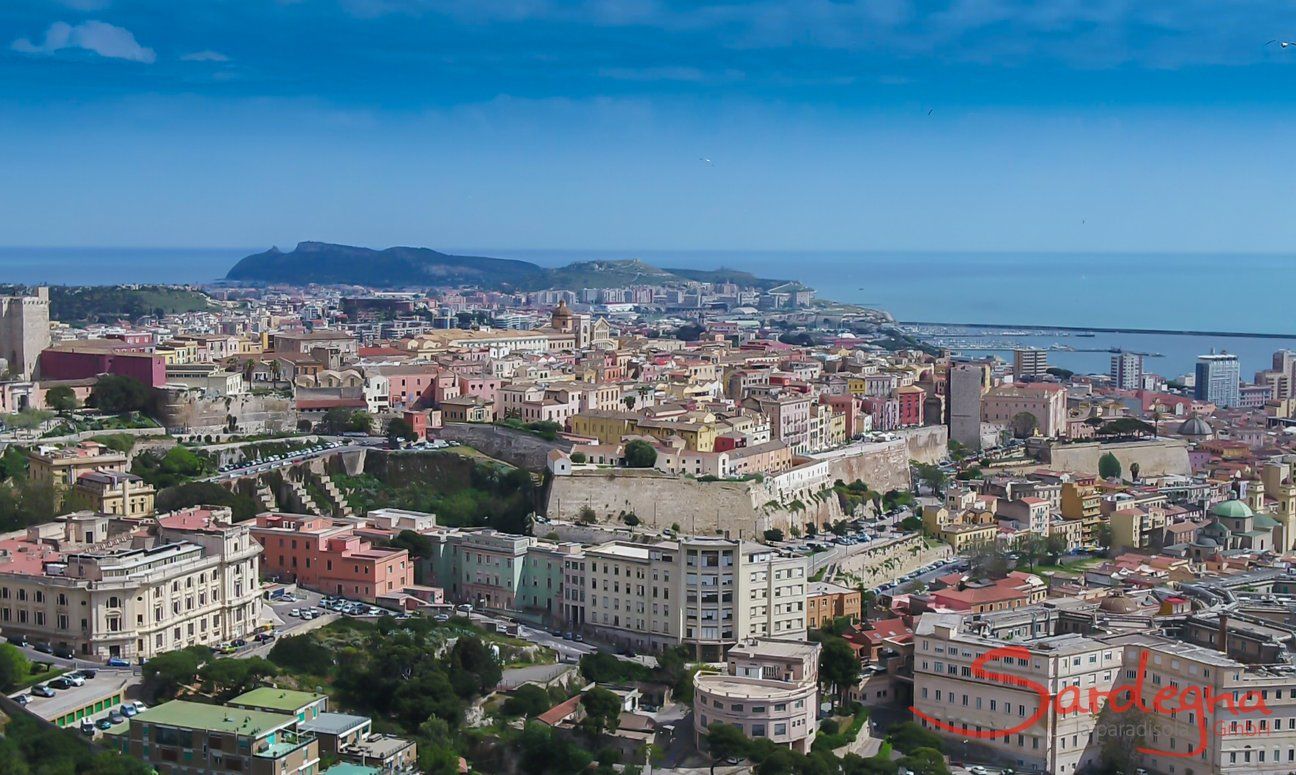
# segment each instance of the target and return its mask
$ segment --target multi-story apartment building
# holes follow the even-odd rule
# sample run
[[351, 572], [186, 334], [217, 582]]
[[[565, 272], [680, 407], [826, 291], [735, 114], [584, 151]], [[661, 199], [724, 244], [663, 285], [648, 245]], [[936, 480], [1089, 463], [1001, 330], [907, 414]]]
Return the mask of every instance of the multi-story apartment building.
[[1198, 356], [1196, 365], [1194, 391], [1195, 398], [1212, 403], [1219, 407], [1237, 407], [1240, 402], [1240, 369], [1238, 357], [1234, 354], [1223, 353]]
[[1024, 377], [1040, 377], [1047, 373], [1048, 366], [1048, 351], [1040, 348], [1026, 348], [1013, 350], [1013, 374], [1015, 378], [1020, 380]]
[[444, 589], [448, 598], [488, 608], [524, 613], [604, 640], [640, 650], [657, 651], [680, 644], [688, 645], [702, 658], [718, 659], [735, 643], [750, 637], [803, 637], [806, 630], [807, 561], [804, 557], [783, 555], [762, 544], [717, 538], [691, 537], [653, 543], [614, 541], [585, 547], [489, 530], [440, 529], [424, 533], [433, 541], [433, 555], [422, 562], [423, 577]]
[[105, 740], [124, 754], [148, 763], [163, 775], [214, 775], [224, 773], [245, 773], [249, 775], [314, 775], [319, 772], [320, 757], [318, 741], [315, 736], [298, 730], [299, 719], [295, 715], [176, 700], [147, 710], [129, 719], [127, 727], [105, 735]]
[[818, 670], [820, 644], [762, 638], [745, 641], [732, 647], [727, 654], [727, 673], [699, 673], [694, 680], [694, 733], [700, 741], [712, 723], [721, 723], [736, 726], [750, 739], [765, 738], [800, 752], [808, 752], [814, 741], [818, 700]]
[[260, 607], [258, 563], [261, 547], [250, 538], [248, 526], [230, 524], [228, 510], [197, 508], [160, 516], [150, 536], [138, 535], [139, 523], [87, 512], [60, 517], [57, 521], [29, 528], [25, 536], [0, 541], [0, 631], [67, 648], [88, 659], [147, 657], [191, 645], [217, 643], [248, 635], [256, 628]]
[[1140, 389], [1143, 375], [1143, 354], [1122, 351], [1111, 355], [1109, 373], [1114, 387], [1125, 390], [1135, 390]]

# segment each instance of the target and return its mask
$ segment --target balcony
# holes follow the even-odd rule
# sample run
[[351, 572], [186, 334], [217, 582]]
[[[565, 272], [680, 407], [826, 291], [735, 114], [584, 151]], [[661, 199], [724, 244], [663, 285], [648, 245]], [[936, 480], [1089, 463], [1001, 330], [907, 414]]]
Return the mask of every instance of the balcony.
[[314, 735], [301, 733], [289, 730], [281, 730], [274, 734], [275, 742], [272, 743], [267, 739], [257, 741], [256, 748], [252, 754], [258, 758], [279, 759], [312, 742], [316, 739]]

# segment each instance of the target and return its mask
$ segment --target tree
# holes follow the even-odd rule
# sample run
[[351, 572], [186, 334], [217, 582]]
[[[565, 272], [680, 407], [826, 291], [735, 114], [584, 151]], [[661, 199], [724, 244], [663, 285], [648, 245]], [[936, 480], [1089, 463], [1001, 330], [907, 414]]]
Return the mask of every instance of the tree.
[[571, 463], [575, 465], [581, 465], [587, 462], [587, 456], [581, 452], [573, 452], [570, 456]]
[[848, 690], [858, 683], [860, 675], [860, 661], [855, 652], [845, 640], [839, 637], [830, 637], [823, 645], [820, 655], [820, 681], [834, 686], [840, 700], [844, 698]]
[[625, 444], [624, 453], [627, 466], [633, 468], [654, 468], [657, 458], [657, 453], [655, 448], [643, 440], [635, 439]]
[[77, 408], [78, 402], [75, 393], [70, 386], [58, 385], [47, 391], [45, 397], [46, 404], [61, 414], [65, 414]]
[[750, 742], [739, 727], [714, 721], [708, 728], [706, 735], [707, 746], [711, 755], [711, 770], [713, 774], [717, 764], [729, 759], [740, 759], [745, 757]]
[[120, 375], [106, 374], [98, 378], [92, 388], [89, 403], [102, 412], [116, 414], [145, 410], [149, 405], [151, 398], [151, 389], [142, 382], [132, 377]]
[[784, 539], [784, 534], [780, 529], [772, 528], [764, 531], [763, 535], [766, 542], [782, 542]]
[[180, 688], [193, 682], [206, 657], [203, 652], [208, 650], [198, 647], [169, 652], [153, 657], [146, 662], [143, 668], [144, 681], [154, 699], [171, 699], [177, 694]]
[[585, 711], [585, 718], [580, 721], [578, 726], [589, 738], [594, 739], [605, 733], [611, 733], [617, 731], [622, 705], [620, 697], [609, 690], [596, 687], [584, 693], [581, 698], [581, 704]]
[[411, 558], [420, 558], [431, 557], [434, 550], [432, 540], [426, 535], [410, 530], [403, 530], [388, 543], [391, 548], [406, 549]]
[[972, 546], [965, 553], [969, 563], [969, 570], [974, 577], [985, 579], [995, 579], [1004, 578], [1013, 568], [1013, 562], [994, 542], [986, 541]]
[[386, 427], [386, 436], [391, 445], [395, 446], [401, 441], [416, 441], [418, 438], [411, 423], [403, 418], [397, 417], [389, 421]]
[[539, 715], [549, 709], [553, 704], [548, 692], [544, 688], [534, 684], [523, 684], [510, 695], [501, 706], [501, 712], [505, 715], [511, 717], [524, 716], [528, 718]]
[[899, 760], [899, 765], [911, 771], [917, 775], [950, 775], [950, 771], [940, 750], [923, 747], [912, 751]]
[[905, 532], [915, 532], [923, 529], [923, 525], [922, 520], [915, 516], [910, 516], [900, 521], [899, 526], [900, 529]]
[[309, 635], [280, 637], [268, 654], [268, 658], [276, 664], [294, 671], [315, 676], [325, 676], [334, 668], [332, 652]]
[[278, 668], [272, 663], [260, 657], [230, 658], [213, 660], [200, 667], [198, 674], [201, 680], [204, 693], [215, 697], [228, 699], [255, 688], [265, 680], [278, 674]]
[[1051, 564], [1058, 564], [1062, 555], [1068, 550], [1068, 542], [1064, 535], [1055, 533], [1048, 535], [1044, 542], [1044, 551], [1048, 556]]
[[0, 691], [9, 692], [13, 690], [29, 675], [31, 667], [30, 661], [24, 653], [12, 644], [5, 643], [0, 645]]
[[1112, 452], [1107, 452], [1100, 457], [1098, 463], [1098, 472], [1100, 477], [1104, 479], [1118, 479], [1121, 477], [1122, 467], [1118, 458]]
[[1098, 546], [1105, 550], [1110, 549], [1113, 542], [1113, 537], [1111, 525], [1107, 520], [1099, 523], [1095, 531], [1095, 540]]
[[176, 445], [163, 454], [153, 450], [147, 450], [135, 456], [130, 471], [158, 490], [178, 485], [213, 472], [214, 466], [210, 458], [198, 454], [186, 447]]
[[911, 754], [922, 748], [943, 751], [943, 743], [939, 735], [924, 728], [912, 721], [906, 721], [891, 728], [887, 736], [893, 747], [902, 753]]
[[1149, 739], [1153, 739], [1162, 732], [1156, 713], [1147, 713], [1137, 706], [1117, 712], [1109, 703], [1099, 714], [1094, 731], [1095, 739], [1099, 741], [1100, 762], [1104, 769], [1111, 772], [1133, 773], [1140, 763], [1141, 755], [1137, 749], [1148, 746]]
[[1129, 469], [1131, 480], [1135, 482], [1139, 481], [1140, 465], [1137, 461], [1130, 463]]
[[461, 637], [456, 642], [449, 655], [449, 664], [452, 669], [452, 676], [461, 671], [473, 677], [473, 694], [482, 695], [491, 692], [502, 678], [502, 672], [494, 657], [482, 640], [476, 637]]
[[704, 332], [704, 328], [695, 324], [686, 324], [676, 329], [673, 335], [676, 339], [687, 342], [698, 340]]
[[588, 505], [583, 505], [578, 511], [577, 515], [580, 522], [586, 524], [591, 524], [597, 521], [597, 516], [594, 510]]
[[916, 463], [914, 466], [917, 477], [920, 482], [925, 483], [935, 495], [943, 495], [944, 489], [948, 482], [948, 476], [939, 466], [929, 463]]

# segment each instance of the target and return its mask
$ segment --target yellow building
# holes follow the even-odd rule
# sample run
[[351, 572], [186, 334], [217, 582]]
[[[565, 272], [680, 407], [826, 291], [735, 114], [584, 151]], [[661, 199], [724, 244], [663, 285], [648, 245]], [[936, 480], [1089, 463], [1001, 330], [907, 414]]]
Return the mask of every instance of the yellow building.
[[63, 488], [70, 487], [81, 475], [99, 471], [125, 472], [127, 465], [126, 455], [94, 441], [83, 441], [72, 447], [55, 448], [49, 447], [39, 447], [28, 452], [28, 478], [35, 483], [52, 485]]
[[1091, 483], [1071, 482], [1063, 482], [1061, 489], [1060, 513], [1063, 519], [1081, 522], [1082, 540], [1087, 546], [1095, 543], [1095, 535], [1098, 527], [1102, 520], [1101, 497], [1096, 488]]
[[74, 484], [74, 492], [83, 498], [90, 509], [96, 512], [127, 517], [142, 517], [154, 514], [155, 489], [136, 475], [120, 471], [94, 471], [80, 476]]
[[683, 440], [687, 449], [699, 452], [710, 452], [714, 450], [717, 428], [714, 418], [683, 421], [648, 419], [636, 413], [607, 410], [593, 410], [572, 415], [568, 422], [574, 435], [596, 438], [600, 444], [615, 445], [628, 435], [642, 435], [661, 440], [676, 436]]

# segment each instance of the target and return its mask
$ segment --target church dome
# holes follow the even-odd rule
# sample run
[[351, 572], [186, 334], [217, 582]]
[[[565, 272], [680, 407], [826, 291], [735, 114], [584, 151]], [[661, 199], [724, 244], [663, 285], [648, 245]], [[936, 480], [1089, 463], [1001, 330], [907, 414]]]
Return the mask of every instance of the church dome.
[[1203, 548], [1218, 548], [1217, 542], [1212, 538], [1205, 536], [1199, 536], [1192, 545]]
[[1199, 415], [1195, 413], [1179, 426], [1177, 433], [1184, 436], [1197, 436], [1201, 437], [1213, 435], [1213, 430], [1209, 424]]
[[1211, 508], [1211, 514], [1218, 517], [1242, 519], [1252, 517], [1253, 513], [1252, 509], [1243, 501], [1234, 499], [1220, 502], [1215, 505]]

